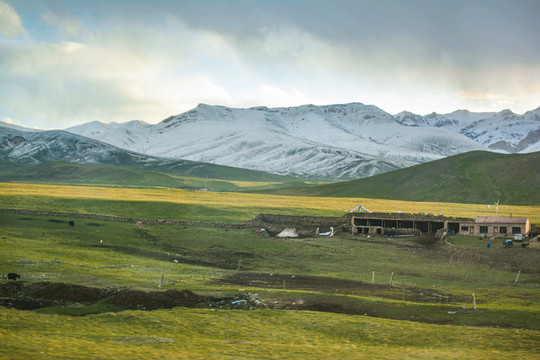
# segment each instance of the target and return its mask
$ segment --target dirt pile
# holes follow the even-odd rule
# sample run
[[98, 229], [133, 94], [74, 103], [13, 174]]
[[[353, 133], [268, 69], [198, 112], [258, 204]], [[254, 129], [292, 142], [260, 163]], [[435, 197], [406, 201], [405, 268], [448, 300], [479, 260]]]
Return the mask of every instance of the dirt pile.
[[194, 292], [187, 290], [177, 290], [173, 289], [164, 291], [154, 291], [146, 292], [138, 290], [123, 289], [106, 301], [109, 303], [132, 309], [141, 309], [152, 310], [164, 308], [185, 307], [193, 307], [197, 305], [199, 301], [199, 296]]
[[182, 307], [195, 307], [200, 301], [200, 296], [188, 290], [172, 290], [147, 292], [125, 288], [108, 288], [102, 289], [72, 284], [44, 282], [33, 283], [21, 281], [7, 281], [0, 284], [0, 305], [21, 310], [32, 310], [46, 307], [79, 306], [90, 305], [102, 301], [129, 309], [143, 309], [152, 310], [164, 308]]
[[30, 288], [28, 295], [35, 298], [63, 302], [91, 303], [100, 299], [101, 295], [100, 289], [96, 288], [78, 285], [61, 283], [56, 283], [45, 282], [41, 283], [34, 283]]

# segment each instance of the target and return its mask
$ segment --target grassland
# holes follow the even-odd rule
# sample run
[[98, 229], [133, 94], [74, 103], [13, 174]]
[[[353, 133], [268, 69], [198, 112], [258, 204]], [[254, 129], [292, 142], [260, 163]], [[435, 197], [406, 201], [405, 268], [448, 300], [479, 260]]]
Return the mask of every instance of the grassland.
[[3, 345], [0, 349], [0, 356], [7, 358], [29, 358], [38, 359], [61, 358], [80, 359], [141, 358], [164, 359], [297, 359], [313, 358], [318, 359], [338, 358], [349, 359], [457, 359], [482, 359], [535, 358], [539, 353], [532, 352], [539, 340], [534, 331], [435, 326], [418, 323], [324, 313], [265, 310], [249, 311], [225, 311], [179, 309], [152, 312], [130, 311], [77, 318], [55, 315], [43, 315], [13, 310], [1, 309], [0, 320], [4, 325], [0, 331]]
[[[264, 359], [346, 358], [475, 359], [539, 358], [540, 334], [540, 253], [529, 249], [505, 249], [497, 242], [488, 250], [486, 240], [470, 237], [451, 237], [452, 247], [425, 247], [406, 239], [351, 237], [345, 234], [335, 237], [279, 240], [255, 233], [254, 229], [230, 229], [158, 225], [139, 228], [132, 224], [78, 219], [74, 226], [69, 226], [66, 218], [1, 214], [0, 219], [0, 273], [17, 272], [28, 282], [51, 281], [99, 287], [130, 287], [143, 290], [155, 290], [164, 274], [163, 289], [187, 289], [209, 297], [241, 298], [254, 294], [269, 307], [252, 310], [196, 309], [180, 308], [150, 311], [113, 309], [97, 304], [71, 304], [34, 311], [15, 310], [0, 306], [0, 358], [150, 358], [207, 359], [249, 358]], [[431, 212], [457, 216], [492, 215], [486, 205], [402, 202], [386, 200], [273, 196], [233, 193], [216, 193], [161, 189], [137, 189], [20, 184], [0, 184], [0, 207], [95, 213], [130, 217], [242, 222], [261, 212], [339, 216], [345, 209], [361, 203], [375, 211]], [[500, 206], [499, 213], [538, 219], [539, 206]], [[478, 310], [472, 310], [472, 292], [476, 295]], [[518, 283], [514, 283], [518, 271], [522, 271]], [[374, 271], [376, 283], [370, 284]], [[393, 286], [388, 285], [393, 272]]]
[[[469, 217], [484, 216], [495, 216], [495, 207], [488, 208], [487, 204], [467, 204], [432, 202], [421, 202], [386, 200], [382, 199], [330, 197], [324, 198], [250, 194], [252, 193], [208, 192], [192, 191], [177, 189], [141, 189], [67, 186], [26, 184], [0, 183], [0, 207], [43, 210], [79, 212], [131, 217], [158, 218], [189, 220], [204, 220], [222, 222], [237, 222], [246, 221], [260, 213], [275, 213], [326, 216], [342, 216], [345, 210], [360, 204], [373, 211], [382, 212], [398, 212], [415, 213], [419, 212]], [[498, 210], [498, 216], [529, 217], [532, 223], [540, 223], [540, 206], [523, 206], [501, 205]]]

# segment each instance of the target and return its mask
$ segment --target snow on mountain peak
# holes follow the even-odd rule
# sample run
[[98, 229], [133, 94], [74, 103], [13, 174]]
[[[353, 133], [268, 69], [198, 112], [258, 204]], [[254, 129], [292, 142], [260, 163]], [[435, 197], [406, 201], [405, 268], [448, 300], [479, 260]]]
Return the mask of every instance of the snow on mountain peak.
[[[540, 108], [518, 115], [508, 110], [495, 113], [476, 113], [465, 110], [458, 110], [448, 114], [433, 113], [423, 116], [404, 111], [393, 116], [375, 106], [356, 103], [317, 106], [310, 104], [294, 107], [267, 108], [263, 106], [239, 109], [203, 104], [189, 111], [170, 117], [155, 125], [136, 120], [120, 123], [103, 123], [96, 121], [66, 129], [67, 131], [148, 156], [199, 161], [317, 179], [344, 180], [367, 176], [473, 150], [489, 150], [504, 152], [527, 152], [540, 150]], [[48, 133], [48, 140], [57, 142], [62, 138], [60, 147], [68, 149], [74, 141], [66, 138], [60, 133]], [[5, 144], [18, 151], [28, 146], [22, 138], [8, 137]], [[84, 146], [76, 150], [83, 152]], [[77, 140], [81, 145], [85, 141]]]
[[435, 159], [462, 151], [485, 149], [463, 135], [444, 130], [436, 132], [428, 129], [416, 129], [400, 124], [394, 117], [375, 106], [357, 103], [320, 106], [310, 105], [277, 108], [257, 107], [239, 109], [201, 104], [189, 111], [170, 117], [155, 125], [147, 125], [128, 129], [127, 123], [111, 129], [102, 128], [101, 134], [79, 128], [72, 129], [86, 136], [93, 137], [117, 146], [148, 155], [208, 162], [225, 165], [314, 178], [331, 179], [348, 179], [362, 177]]

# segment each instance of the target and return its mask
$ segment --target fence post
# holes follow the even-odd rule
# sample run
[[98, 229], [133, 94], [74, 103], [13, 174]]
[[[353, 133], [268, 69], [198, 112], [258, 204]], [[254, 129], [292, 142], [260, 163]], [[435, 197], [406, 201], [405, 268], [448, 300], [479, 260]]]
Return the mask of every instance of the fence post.
[[473, 309], [476, 310], [476, 304], [475, 293], [472, 293], [473, 305]]
[[160, 289], [162, 288], [162, 284], [164, 279], [164, 274], [162, 274], [160, 282], [158, 288]]
[[521, 272], [520, 269], [518, 272], [515, 280], [514, 283], [517, 283]]
[[389, 285], [392, 285], [393, 281], [394, 273], [393, 271], [391, 274]]
[[375, 271], [373, 271], [372, 274], [372, 279], [371, 283], [373, 284], [375, 279]]

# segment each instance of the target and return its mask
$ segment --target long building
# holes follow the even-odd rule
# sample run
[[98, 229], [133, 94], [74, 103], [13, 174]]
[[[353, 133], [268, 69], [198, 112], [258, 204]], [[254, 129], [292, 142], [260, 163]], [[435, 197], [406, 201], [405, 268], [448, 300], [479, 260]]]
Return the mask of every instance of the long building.
[[451, 233], [458, 234], [497, 237], [512, 236], [515, 234], [527, 234], [530, 230], [529, 218], [489, 217], [477, 217], [476, 219], [466, 218], [455, 218], [442, 215], [425, 214], [421, 213], [417, 214], [397, 213], [374, 213], [360, 212], [350, 214], [350, 222], [353, 233], [378, 235], [397, 233], [410, 232], [433, 233], [440, 229], [445, 228]]

